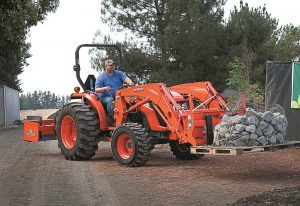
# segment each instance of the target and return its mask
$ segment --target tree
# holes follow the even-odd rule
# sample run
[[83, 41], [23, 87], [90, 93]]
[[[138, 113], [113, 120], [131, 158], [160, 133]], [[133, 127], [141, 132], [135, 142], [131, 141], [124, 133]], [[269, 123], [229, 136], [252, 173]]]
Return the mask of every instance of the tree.
[[68, 96], [57, 96], [56, 94], [52, 93], [49, 91], [34, 91], [33, 93], [21, 94], [20, 97], [20, 107], [22, 110], [33, 109], [56, 109], [61, 108], [70, 101], [70, 97]]
[[37, 1], [29, 0], [18, 0], [10, 1], [4, 0], [0, 2], [0, 73], [0, 84], [4, 84], [14, 89], [21, 90], [20, 85], [20, 81], [17, 76], [22, 72], [27, 63], [26, 61], [30, 56], [29, 52], [30, 44], [26, 42], [30, 27], [37, 25], [37, 23], [44, 20], [48, 12], [54, 12], [58, 6], [59, 0], [41, 0]]
[[279, 39], [275, 47], [275, 52], [274, 50], [275, 55], [275, 59], [278, 61], [290, 61], [296, 57], [299, 57], [300, 53], [300, 26], [294, 26], [290, 24], [289, 25], [285, 25], [280, 31]]
[[246, 80], [260, 83], [260, 85], [264, 85], [265, 80], [264, 65], [267, 60], [274, 60], [274, 46], [277, 42], [278, 32], [277, 28], [278, 24], [278, 20], [272, 17], [270, 13], [267, 12], [266, 7], [249, 8], [248, 4], [241, 1], [239, 10], [235, 7], [230, 14], [229, 19], [226, 25], [226, 45], [228, 45], [227, 51], [230, 58], [238, 56], [244, 66]]
[[[249, 102], [250, 101], [256, 103], [260, 103], [262, 102], [264, 97], [263, 92], [258, 86], [257, 84], [249, 82], [246, 78], [245, 73], [244, 74], [245, 68], [244, 70], [245, 65], [242, 62], [239, 57], [234, 57], [232, 61], [229, 64], [229, 77], [226, 81], [227, 87], [228, 85], [230, 89], [231, 88], [243, 93], [247, 96], [247, 101]], [[233, 97], [234, 99], [238, 97]]]
[[[103, 0], [102, 7], [103, 21], [109, 24], [113, 30], [128, 30], [138, 37], [147, 40], [147, 43], [142, 45], [132, 42], [125, 44], [129, 46], [124, 54], [129, 57], [128, 66], [139, 65], [135, 68], [140, 69], [142, 74], [145, 71], [151, 71], [148, 78], [152, 81], [158, 81], [165, 82], [169, 85], [191, 81], [210, 80], [213, 82], [220, 82], [224, 79], [224, 72], [220, 69], [224, 64], [223, 51], [221, 38], [221, 34], [223, 29], [222, 22], [224, 0], [219, 0], [205, 1], [199, 0], [183, 1], [161, 0], [154, 0], [132, 1], [126, 0], [122, 1], [116, 0]], [[140, 59], [146, 62], [141, 64]], [[135, 61], [135, 57], [141, 58], [136, 60]], [[135, 73], [139, 74], [136, 69]]]
[[166, 15], [169, 23], [166, 25], [164, 39], [165, 37], [167, 55], [169, 60], [164, 78], [170, 75], [171, 78], [167, 78], [169, 85], [194, 81], [204, 81], [209, 80], [217, 87], [221, 86], [220, 82], [224, 82], [226, 75], [224, 75], [224, 67], [223, 63], [225, 63], [223, 46], [221, 37], [223, 32], [224, 27], [222, 24], [224, 1], [169, 1]]
[[229, 87], [230, 88], [235, 89], [240, 92], [244, 92], [245, 91], [247, 86], [246, 86], [248, 82], [245, 77], [244, 72], [244, 67], [240, 60], [240, 58], [236, 57], [234, 57], [232, 62], [229, 63], [229, 77], [226, 81], [226, 83]]
[[145, 38], [148, 40], [149, 46], [153, 48], [154, 50], [158, 50], [161, 55], [162, 60], [167, 59], [164, 57], [165, 51], [165, 44], [163, 36], [166, 24], [165, 11], [168, 0], [146, 0], [138, 1], [122, 0], [124, 1], [116, 0], [103, 0], [102, 3], [101, 12], [103, 16], [103, 21], [109, 24], [113, 30], [123, 31], [125, 30], [130, 31], [136, 35], [141, 38]]

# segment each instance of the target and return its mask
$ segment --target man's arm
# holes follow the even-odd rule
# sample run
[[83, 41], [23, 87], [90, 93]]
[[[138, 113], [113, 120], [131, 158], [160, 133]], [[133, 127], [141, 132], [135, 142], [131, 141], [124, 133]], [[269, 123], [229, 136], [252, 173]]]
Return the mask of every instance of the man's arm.
[[110, 90], [110, 88], [111, 87], [108, 86], [104, 87], [96, 88], [95, 91], [97, 93], [102, 93]]
[[126, 83], [130, 85], [134, 86], [134, 84], [130, 78], [126, 77], [124, 81]]

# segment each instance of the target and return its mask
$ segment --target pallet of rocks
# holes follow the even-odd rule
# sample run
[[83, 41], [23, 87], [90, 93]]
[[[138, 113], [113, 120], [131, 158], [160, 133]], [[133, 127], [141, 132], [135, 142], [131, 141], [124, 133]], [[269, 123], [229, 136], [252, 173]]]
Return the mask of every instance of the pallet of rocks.
[[251, 108], [246, 108], [246, 114], [242, 116], [238, 115], [232, 116], [224, 115], [221, 122], [214, 129], [214, 146], [233, 147], [243, 147], [260, 146], [264, 146], [284, 143], [285, 139], [286, 132], [288, 124], [285, 114], [284, 110], [279, 104], [274, 107], [264, 113], [258, 112]]
[[195, 154], [216, 155], [227, 155], [234, 156], [249, 153], [261, 152], [270, 151], [275, 151], [283, 149], [287, 149], [291, 148], [300, 147], [300, 141], [287, 141], [281, 144], [277, 144], [261, 146], [247, 146], [235, 147], [215, 146], [210, 145], [202, 146], [191, 146], [190, 148], [191, 154]]

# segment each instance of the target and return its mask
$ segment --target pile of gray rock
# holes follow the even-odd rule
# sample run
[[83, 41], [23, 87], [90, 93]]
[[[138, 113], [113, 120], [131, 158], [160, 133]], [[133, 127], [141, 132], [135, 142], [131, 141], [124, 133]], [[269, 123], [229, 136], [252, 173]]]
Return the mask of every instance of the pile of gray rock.
[[279, 105], [275, 105], [274, 107], [264, 113], [258, 112], [251, 108], [246, 108], [246, 114], [242, 116], [238, 115], [232, 116], [224, 115], [221, 122], [214, 129], [214, 145], [217, 146], [235, 147], [248, 146], [263, 146], [283, 143], [287, 128], [288, 124], [285, 114], [284, 109]]

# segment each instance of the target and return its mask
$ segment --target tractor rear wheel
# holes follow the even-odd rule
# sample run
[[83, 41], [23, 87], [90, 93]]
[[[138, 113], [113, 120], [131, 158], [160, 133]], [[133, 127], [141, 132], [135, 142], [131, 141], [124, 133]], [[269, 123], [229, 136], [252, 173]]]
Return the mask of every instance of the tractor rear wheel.
[[71, 160], [87, 160], [94, 156], [96, 151], [98, 150], [99, 128], [99, 119], [97, 113], [93, 109], [93, 108], [80, 102], [74, 102], [66, 105], [60, 110], [57, 116], [56, 123], [56, 130], [58, 142], [58, 146], [61, 150], [62, 155], [64, 155], [66, 159]]
[[205, 155], [197, 154], [191, 154], [190, 151], [190, 144], [179, 144], [178, 141], [171, 141], [170, 144], [171, 150], [173, 154], [177, 159], [182, 160], [192, 160], [199, 159]]
[[138, 166], [143, 166], [148, 161], [148, 157], [150, 153], [151, 149], [151, 140], [148, 136], [148, 132], [143, 128], [141, 124], [135, 123], [126, 123], [122, 125], [115, 130], [112, 136], [112, 140], [111, 144], [113, 156], [116, 161], [122, 165], [124, 165], [133, 167]]

